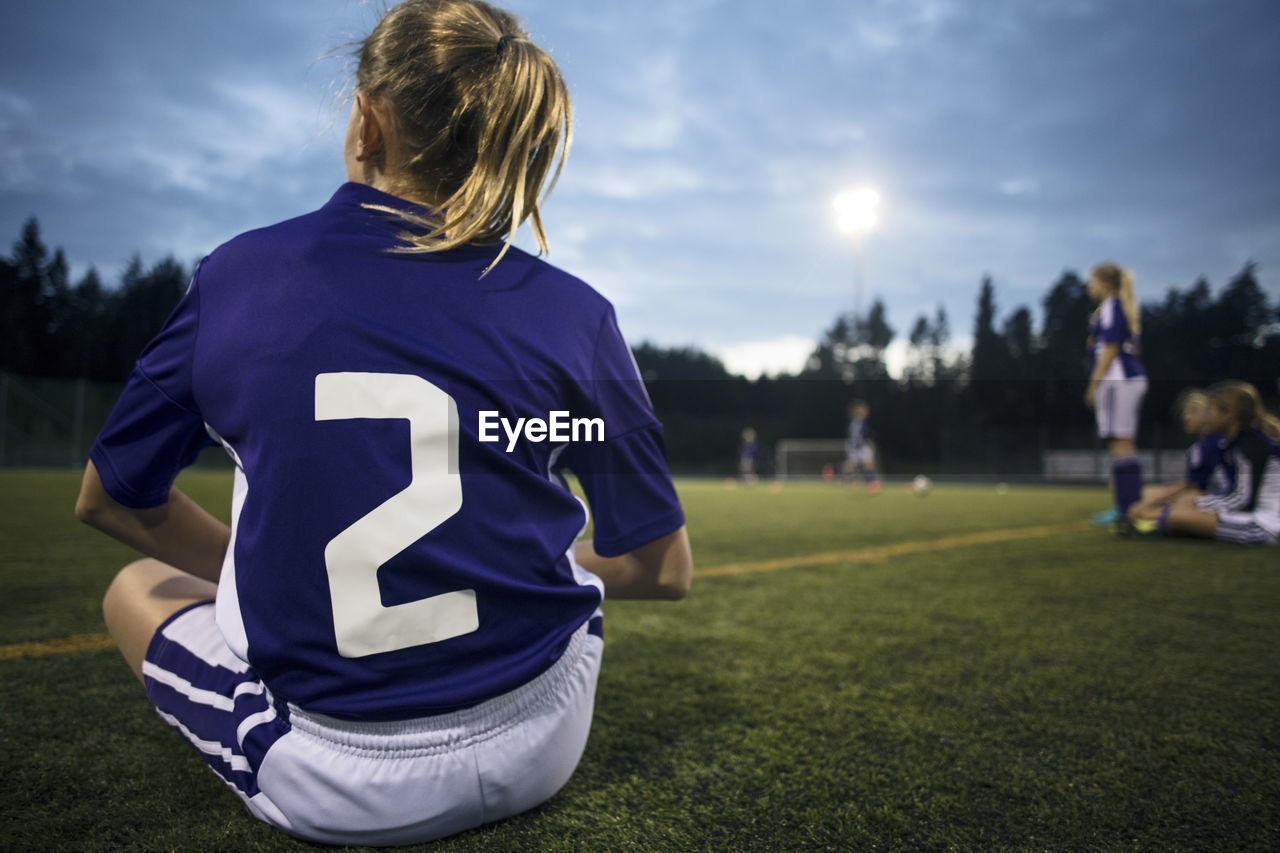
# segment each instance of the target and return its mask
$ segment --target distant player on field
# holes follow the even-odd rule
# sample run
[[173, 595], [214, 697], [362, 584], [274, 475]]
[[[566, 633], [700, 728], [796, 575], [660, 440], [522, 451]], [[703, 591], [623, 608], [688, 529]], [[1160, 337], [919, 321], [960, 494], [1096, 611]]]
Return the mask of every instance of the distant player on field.
[[1158, 529], [1166, 534], [1210, 538], [1242, 544], [1280, 544], [1280, 444], [1280, 420], [1266, 411], [1255, 388], [1246, 382], [1227, 381], [1209, 389], [1209, 425], [1225, 438], [1224, 455], [1234, 478], [1230, 492], [1219, 495], [1207, 495], [1165, 506], [1158, 520]]
[[1087, 291], [1098, 306], [1091, 319], [1087, 347], [1092, 362], [1084, 403], [1095, 412], [1098, 434], [1106, 442], [1112, 462], [1116, 530], [1122, 533], [1132, 532], [1127, 515], [1129, 507], [1141, 500], [1143, 484], [1136, 443], [1141, 405], [1147, 389], [1147, 376], [1139, 358], [1141, 321], [1131, 274], [1115, 263], [1107, 262], [1092, 269]]
[[756, 431], [750, 427], [745, 427], [742, 432], [738, 455], [739, 471], [739, 476], [743, 483], [748, 484], [756, 483], [758, 476], [757, 470], [759, 450]]
[[873, 432], [869, 423], [870, 409], [866, 401], [856, 400], [848, 405], [849, 422], [845, 445], [846, 455], [843, 465], [843, 471], [846, 479], [850, 479], [859, 472], [865, 480], [869, 492], [873, 494], [879, 493], [881, 486], [876, 466], [876, 456]]
[[[235, 238], [206, 257], [164, 329], [146, 348], [92, 450], [76, 509], [80, 518], [150, 556], [120, 571], [103, 600], [107, 626], [162, 718], [181, 733], [257, 818], [297, 836], [326, 844], [390, 845], [439, 838], [529, 809], [551, 797], [573, 773], [587, 741], [602, 650], [601, 598], [682, 598], [689, 587], [692, 562], [683, 517], [664, 459], [662, 432], [608, 301], [577, 279], [510, 245], [514, 231], [527, 218], [544, 249], [538, 196], [565, 149], [571, 117], [567, 89], [555, 65], [506, 12], [472, 0], [409, 0], [389, 10], [362, 44], [344, 149], [348, 181], [318, 211]], [[224, 526], [172, 486], [177, 472], [215, 442], [236, 462], [231, 527]], [[558, 411], [604, 421], [604, 439], [554, 440], [529, 432], [511, 448], [482, 438], [480, 412], [534, 420]], [[559, 476], [566, 467], [578, 476], [594, 514], [594, 540], [577, 541], [588, 514]]]

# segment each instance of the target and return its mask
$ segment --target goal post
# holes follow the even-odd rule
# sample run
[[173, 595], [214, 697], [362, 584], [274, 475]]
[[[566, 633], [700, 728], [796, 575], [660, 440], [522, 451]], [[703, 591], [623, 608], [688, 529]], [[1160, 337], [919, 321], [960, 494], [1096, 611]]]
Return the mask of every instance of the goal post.
[[775, 445], [775, 474], [778, 479], [813, 477], [820, 477], [825, 466], [831, 465], [838, 473], [846, 456], [845, 441], [837, 439], [781, 439]]

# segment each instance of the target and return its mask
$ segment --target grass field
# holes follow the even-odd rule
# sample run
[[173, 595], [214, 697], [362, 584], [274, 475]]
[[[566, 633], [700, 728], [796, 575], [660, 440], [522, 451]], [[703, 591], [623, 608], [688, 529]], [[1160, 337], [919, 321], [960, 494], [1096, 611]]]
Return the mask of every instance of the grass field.
[[[699, 570], [690, 598], [679, 604], [606, 602], [606, 656], [591, 739], [576, 775], [560, 794], [533, 812], [428, 846], [437, 851], [1134, 850], [1280, 850], [1280, 549], [1247, 550], [1207, 543], [1145, 539], [1120, 541], [1079, 521], [1108, 503], [1104, 490], [942, 486], [923, 499], [889, 487], [881, 496], [819, 483], [788, 485], [781, 493], [693, 481], [680, 483]], [[131, 553], [76, 523], [70, 513], [79, 477], [71, 473], [4, 471], [0, 476], [0, 755], [3, 767], [0, 849], [288, 850], [307, 847], [255, 822], [182, 740], [157, 718], [114, 649], [101, 647], [100, 597], [113, 572]], [[180, 484], [225, 518], [231, 483], [225, 474], [187, 473]]]

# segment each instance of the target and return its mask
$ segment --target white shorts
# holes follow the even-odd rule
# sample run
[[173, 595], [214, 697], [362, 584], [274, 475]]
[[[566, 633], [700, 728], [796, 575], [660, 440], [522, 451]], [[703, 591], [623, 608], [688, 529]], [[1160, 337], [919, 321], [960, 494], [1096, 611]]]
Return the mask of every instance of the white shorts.
[[874, 467], [875, 457], [873, 445], [868, 444], [864, 444], [860, 446], [846, 446], [846, 458], [847, 462], [856, 467], [861, 467], [865, 469], [870, 469]]
[[1148, 380], [1144, 375], [1122, 379], [1101, 379], [1095, 393], [1095, 412], [1099, 438], [1133, 439], [1137, 437], [1141, 405], [1148, 386]]
[[1271, 545], [1280, 544], [1280, 535], [1274, 530], [1268, 530], [1259, 524], [1253, 514], [1225, 511], [1218, 511], [1218, 523], [1214, 533], [1214, 539], [1238, 544]]
[[436, 839], [519, 813], [546, 801], [569, 781], [587, 742], [603, 648], [596, 619], [577, 630], [561, 658], [536, 679], [506, 694], [461, 711], [408, 721], [350, 722], [309, 713], [277, 700], [249, 668], [229, 651], [215, 623], [212, 601], [180, 611], [160, 628], [150, 644], [144, 665], [147, 691], [161, 717], [177, 729], [258, 819], [304, 839], [338, 845], [395, 845]]

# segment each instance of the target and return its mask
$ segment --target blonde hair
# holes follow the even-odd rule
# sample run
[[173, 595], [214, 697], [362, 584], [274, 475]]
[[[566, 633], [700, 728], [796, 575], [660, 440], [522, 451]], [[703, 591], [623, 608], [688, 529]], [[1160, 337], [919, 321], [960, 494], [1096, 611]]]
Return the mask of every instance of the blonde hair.
[[1094, 267], [1091, 273], [1091, 278], [1098, 280], [1117, 296], [1126, 317], [1131, 333], [1136, 336], [1141, 335], [1141, 312], [1137, 302], [1132, 273], [1114, 262], [1104, 262]]
[[1189, 387], [1182, 390], [1175, 399], [1173, 410], [1175, 417], [1180, 417], [1187, 408], [1194, 405], [1203, 407], [1208, 405], [1208, 395], [1204, 389], [1197, 387]]
[[395, 171], [387, 176], [394, 194], [431, 200], [430, 216], [384, 206], [366, 205], [401, 218], [421, 232], [401, 234], [407, 245], [398, 250], [413, 253], [443, 251], [467, 244], [505, 241], [486, 273], [505, 255], [519, 226], [529, 218], [540, 252], [549, 250], [539, 208], [557, 181], [570, 145], [572, 115], [567, 87], [554, 61], [528, 38], [515, 16], [479, 0], [406, 0], [388, 11], [359, 46], [356, 87], [387, 110], [394, 129], [395, 149], [386, 154]]
[[1266, 410], [1256, 388], [1251, 384], [1243, 381], [1227, 380], [1216, 384], [1209, 389], [1208, 394], [1210, 401], [1233, 414], [1238, 427], [1256, 427], [1273, 440], [1280, 441], [1280, 419]]
[[1189, 405], [1206, 405], [1208, 401], [1207, 393], [1204, 389], [1197, 387], [1189, 387], [1182, 390], [1176, 398], [1174, 410], [1179, 413]]

